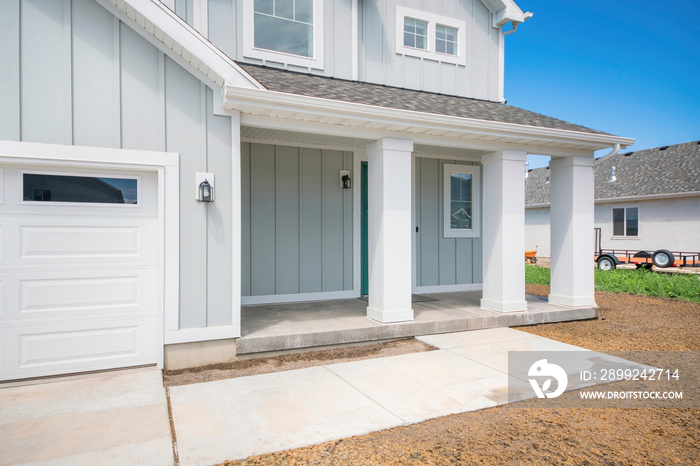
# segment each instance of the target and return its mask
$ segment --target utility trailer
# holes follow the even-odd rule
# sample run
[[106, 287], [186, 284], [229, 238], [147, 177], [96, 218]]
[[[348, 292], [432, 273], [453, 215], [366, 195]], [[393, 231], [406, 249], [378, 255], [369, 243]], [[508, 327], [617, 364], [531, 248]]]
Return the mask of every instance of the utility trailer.
[[613, 270], [620, 264], [635, 264], [638, 268], [642, 267], [650, 269], [655, 265], [660, 268], [675, 267], [700, 267], [700, 252], [696, 252], [670, 251], [666, 249], [648, 250], [602, 249], [601, 228], [595, 228], [595, 251], [594, 259], [597, 263], [598, 270]]

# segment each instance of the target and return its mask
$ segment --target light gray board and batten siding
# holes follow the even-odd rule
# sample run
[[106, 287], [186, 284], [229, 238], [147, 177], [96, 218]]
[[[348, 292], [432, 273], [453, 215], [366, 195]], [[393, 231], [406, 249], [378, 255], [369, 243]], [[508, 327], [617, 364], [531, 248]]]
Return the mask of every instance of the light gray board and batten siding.
[[353, 190], [339, 188], [339, 170], [352, 170], [353, 152], [303, 148], [243, 142], [241, 151], [242, 178], [242, 296], [257, 296], [346, 291], [353, 290]]
[[444, 238], [444, 184], [444, 164], [478, 165], [476, 163], [432, 158], [417, 157], [415, 164], [415, 223], [418, 227], [416, 238], [416, 286], [462, 285], [482, 283], [482, 238]]
[[[231, 180], [231, 125], [229, 117], [214, 116], [212, 109], [212, 91], [92, 0], [3, 0], [0, 28], [0, 138], [8, 140], [175, 152], [180, 153], [180, 328], [231, 324]], [[195, 171], [208, 171], [216, 174], [216, 202], [207, 206], [199, 204], [193, 198]]]
[[[418, 0], [377, 0], [358, 2], [360, 22], [358, 53], [359, 80], [384, 85], [495, 101], [499, 99], [500, 31], [492, 26], [492, 14], [480, 0], [440, 0], [436, 1]], [[249, 63], [269, 66], [342, 79], [352, 79], [352, 0], [329, 0], [324, 2], [324, 70], [319, 70], [284, 64], [284, 54], [280, 54], [280, 62], [266, 61], [245, 57], [243, 52], [242, 13], [241, 0], [209, 0], [208, 39], [232, 59]], [[466, 41], [464, 53], [465, 62], [459, 65], [403, 55], [396, 53], [396, 9], [398, 5], [458, 19], [466, 23]]]

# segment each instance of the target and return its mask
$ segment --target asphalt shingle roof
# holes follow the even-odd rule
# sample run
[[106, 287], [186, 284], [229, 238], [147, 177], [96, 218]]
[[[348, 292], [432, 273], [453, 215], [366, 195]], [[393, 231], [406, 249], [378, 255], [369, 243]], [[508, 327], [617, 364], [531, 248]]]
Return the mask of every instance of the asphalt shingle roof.
[[609, 134], [592, 129], [519, 108], [495, 102], [433, 93], [386, 86], [362, 82], [343, 80], [306, 74], [242, 63], [236, 63], [268, 90], [320, 98], [371, 105], [381, 107], [414, 111], [467, 118], [573, 131], [585, 133]]
[[[595, 165], [595, 199], [602, 199], [693, 192], [700, 192], [700, 140], [686, 143], [632, 152], [621, 152], [612, 157], [597, 159]], [[550, 204], [550, 186], [546, 183], [551, 171], [547, 167], [531, 170], [526, 181], [525, 191], [526, 205]], [[616, 181], [609, 182], [613, 165], [616, 170]]]

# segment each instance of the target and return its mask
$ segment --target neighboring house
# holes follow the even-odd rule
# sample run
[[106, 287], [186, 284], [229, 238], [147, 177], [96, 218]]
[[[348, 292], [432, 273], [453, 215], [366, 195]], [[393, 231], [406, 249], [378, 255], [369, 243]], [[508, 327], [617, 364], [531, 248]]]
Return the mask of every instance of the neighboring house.
[[[553, 257], [551, 303], [589, 307], [594, 304], [592, 269], [586, 263], [591, 248], [579, 239], [593, 227], [593, 151], [633, 141], [503, 104], [504, 38], [530, 16], [509, 0], [438, 0], [431, 2], [366, 0], [5, 0], [0, 7], [0, 181], [1, 244], [0, 380], [162, 362], [165, 355], [187, 355], [197, 364], [230, 359], [241, 331], [241, 305], [369, 296], [368, 317], [381, 322], [412, 321], [411, 293], [483, 289], [482, 307], [500, 313], [526, 310], [522, 257], [524, 240], [524, 164], [528, 152], [553, 156], [551, 179], [558, 192], [553, 218], [562, 251]], [[29, 175], [49, 175], [78, 188], [98, 178], [121, 190], [126, 204], [85, 202], [87, 191], [63, 202], [24, 192]], [[214, 190], [212, 203], [198, 202], [207, 184]]]
[[[600, 228], [602, 247], [606, 249], [653, 250], [664, 249], [681, 252], [700, 252], [700, 140], [681, 144], [625, 153], [620, 152], [597, 159], [595, 165], [595, 227]], [[549, 168], [539, 168], [530, 171], [526, 180], [526, 249], [538, 249], [538, 256], [550, 257], [550, 187], [548, 180], [551, 175]], [[589, 235], [591, 259], [594, 248], [594, 234], [592, 230]]]

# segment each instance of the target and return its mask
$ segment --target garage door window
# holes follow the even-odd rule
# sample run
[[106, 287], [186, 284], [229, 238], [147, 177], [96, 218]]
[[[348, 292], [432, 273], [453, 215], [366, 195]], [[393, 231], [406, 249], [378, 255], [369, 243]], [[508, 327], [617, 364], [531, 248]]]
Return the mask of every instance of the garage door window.
[[135, 205], [139, 203], [139, 177], [110, 177], [79, 175], [70, 175], [39, 173], [22, 173], [23, 201], [34, 202], [79, 203], [114, 204], [120, 204]]

